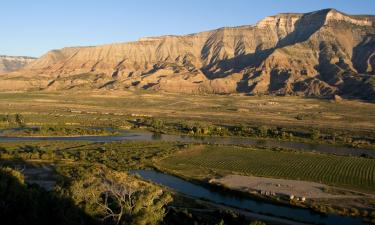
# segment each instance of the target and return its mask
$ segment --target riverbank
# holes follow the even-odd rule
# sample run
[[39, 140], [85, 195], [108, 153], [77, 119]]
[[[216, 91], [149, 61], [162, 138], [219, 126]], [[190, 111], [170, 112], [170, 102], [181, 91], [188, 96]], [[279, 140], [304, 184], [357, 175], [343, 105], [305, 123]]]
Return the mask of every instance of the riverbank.
[[37, 137], [27, 136], [21, 137], [10, 137], [0, 136], [0, 142], [31, 141], [81, 141], [104, 142], [122, 141], [126, 140], [143, 141], [156, 141], [179, 142], [185, 143], [208, 144], [228, 145], [247, 146], [251, 146], [269, 148], [292, 149], [299, 151], [314, 152], [318, 152], [339, 155], [347, 155], [368, 158], [375, 158], [375, 151], [366, 149], [342, 147], [338, 146], [322, 144], [309, 144], [297, 142], [260, 139], [237, 137], [224, 137], [202, 136], [179, 135], [175, 135], [155, 133], [151, 133], [144, 130], [137, 130], [134, 132], [131, 130], [123, 130], [116, 132], [116, 135], [98, 135], [70, 136], [41, 136]]
[[181, 179], [173, 176], [150, 170], [136, 170], [131, 173], [139, 174], [143, 179], [155, 182], [155, 183], [163, 185], [174, 190], [195, 198], [207, 200], [216, 204], [220, 204], [249, 212], [265, 215], [287, 219], [291, 219], [295, 222], [299, 222], [313, 224], [317, 224], [321, 223], [330, 225], [339, 224], [366, 224], [361, 218], [355, 218], [330, 214], [325, 214], [315, 213], [309, 210], [293, 206], [284, 205], [280, 203], [274, 205], [269, 201], [255, 200], [248, 197], [243, 197], [239, 198], [239, 196], [230, 192], [223, 192], [193, 183]]
[[[375, 161], [368, 159], [362, 162], [360, 158], [328, 155], [323, 154], [281, 151], [257, 150], [249, 148], [218, 146], [197, 146], [188, 150], [184, 150], [155, 162], [155, 166], [158, 170], [181, 177], [190, 181], [196, 181], [201, 184], [210, 185], [227, 176], [261, 176], [270, 178], [258, 178], [257, 185], [260, 180], [273, 178], [282, 179], [279, 183], [275, 184], [272, 190], [258, 190], [253, 186], [248, 186], [236, 184], [232, 185], [224, 184], [217, 187], [225, 192], [236, 190], [246, 195], [254, 197], [302, 207], [306, 207], [322, 213], [334, 213], [349, 216], [360, 216], [367, 218], [371, 211], [375, 211], [373, 206], [374, 180], [370, 178], [368, 185], [364, 185], [365, 181], [356, 175], [359, 168], [366, 168], [371, 170], [363, 174], [373, 174], [375, 170]], [[301, 180], [319, 182], [318, 188], [326, 188], [321, 193], [325, 196], [319, 195], [308, 198], [306, 194], [290, 193], [294, 198], [290, 200], [290, 195], [279, 196], [274, 188], [283, 184], [290, 187], [294, 183], [306, 183]], [[266, 181], [268, 187], [273, 185]], [[298, 186], [291, 189], [298, 190]], [[327, 187], [324, 183], [332, 185]], [[364, 165], [368, 162], [372, 165]], [[242, 178], [241, 183], [246, 179]]]

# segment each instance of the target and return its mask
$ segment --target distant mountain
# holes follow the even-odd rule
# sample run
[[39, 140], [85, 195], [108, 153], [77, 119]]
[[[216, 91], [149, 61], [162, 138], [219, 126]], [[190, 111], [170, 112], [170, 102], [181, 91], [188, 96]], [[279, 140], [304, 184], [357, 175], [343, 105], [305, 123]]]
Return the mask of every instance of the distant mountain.
[[337, 94], [341, 96], [375, 100], [375, 16], [351, 16], [332, 9], [326, 9], [305, 14], [287, 13], [265, 18], [253, 26], [227, 27], [211, 31], [181, 36], [165, 36], [141, 39], [136, 42], [89, 47], [66, 48], [49, 52], [20, 71], [0, 77], [0, 90], [61, 90], [72, 89], [87, 90], [103, 88], [121, 90], [139, 88], [173, 92], [227, 94], [232, 93], [321, 96], [328, 97]]
[[18, 70], [22, 68], [28, 64], [37, 59], [36, 58], [20, 56], [10, 56], [0, 55], [0, 73], [3, 73], [10, 72]]

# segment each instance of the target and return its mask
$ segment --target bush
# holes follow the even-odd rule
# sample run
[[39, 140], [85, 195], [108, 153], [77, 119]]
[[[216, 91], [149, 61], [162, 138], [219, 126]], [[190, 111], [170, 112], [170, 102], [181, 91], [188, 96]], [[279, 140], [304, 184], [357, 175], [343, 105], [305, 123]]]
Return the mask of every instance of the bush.
[[268, 135], [269, 128], [266, 126], [261, 126], [257, 128], [257, 135], [261, 137], [267, 137]]
[[321, 134], [319, 130], [315, 129], [310, 133], [310, 138], [313, 140], [319, 140], [321, 138]]
[[163, 129], [164, 126], [164, 122], [162, 120], [158, 119], [153, 119], [151, 122], [151, 127], [152, 127], [157, 130]]

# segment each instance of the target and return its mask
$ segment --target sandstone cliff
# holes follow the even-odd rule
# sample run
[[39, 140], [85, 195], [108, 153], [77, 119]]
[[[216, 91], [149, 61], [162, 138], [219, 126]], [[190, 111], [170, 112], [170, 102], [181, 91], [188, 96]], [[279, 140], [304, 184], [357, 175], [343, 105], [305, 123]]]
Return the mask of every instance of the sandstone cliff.
[[344, 96], [375, 100], [375, 16], [350, 16], [332, 9], [327, 9], [304, 14], [281, 14], [265, 18], [254, 26], [228, 27], [211, 31], [182, 36], [165, 36], [141, 39], [135, 42], [89, 47], [66, 48], [52, 51], [30, 64], [22, 70], [2, 76], [0, 82], [0, 90], [32, 90], [99, 89], [103, 88], [120, 90], [137, 88], [150, 89], [172, 92], [203, 93], [215, 93], [282, 94], [294, 94], [310, 96], [332, 96], [336, 94]]

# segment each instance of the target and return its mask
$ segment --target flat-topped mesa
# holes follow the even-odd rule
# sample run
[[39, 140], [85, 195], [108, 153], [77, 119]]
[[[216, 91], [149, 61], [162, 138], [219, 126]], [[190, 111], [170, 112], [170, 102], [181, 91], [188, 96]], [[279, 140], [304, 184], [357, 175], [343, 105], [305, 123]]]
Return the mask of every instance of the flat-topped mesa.
[[339, 22], [341, 21], [354, 24], [360, 26], [374, 26], [375, 24], [375, 20], [374, 16], [353, 16], [347, 15], [334, 9], [329, 9], [327, 14], [326, 16], [326, 20], [325, 25], [326, 25], [332, 22]]
[[375, 26], [375, 16], [353, 16], [347, 15], [334, 9], [324, 9], [317, 11], [313, 12], [304, 14], [300, 13], [282, 13], [272, 16], [267, 17], [257, 23], [255, 26], [262, 29], [267, 28], [275, 28], [289, 30], [294, 30], [296, 25], [304, 23], [305, 20], [309, 22], [303, 25], [315, 24], [327, 25], [333, 22], [339, 22], [341, 21], [361, 26]]
[[297, 21], [304, 15], [302, 14], [284, 13], [273, 16], [269, 16], [260, 21], [256, 24], [256, 27], [260, 28], [273, 27], [289, 27], [289, 29], [294, 29], [294, 26]]
[[375, 74], [375, 38], [374, 16], [350, 16], [332, 9], [326, 9], [308, 13], [285, 13], [267, 17], [254, 25], [221, 28], [213, 30], [185, 35], [170, 35], [142, 38], [134, 42], [110, 44], [97, 46], [65, 48], [49, 52], [22, 70], [2, 75], [0, 79], [0, 90], [43, 90], [102, 89], [119, 90], [139, 88], [173, 92], [226, 94], [233, 93], [264, 94], [292, 94], [312, 96], [332, 96], [336, 94], [375, 100], [375, 86], [369, 75]]
[[280, 40], [284, 38], [289, 34], [294, 33], [296, 39], [302, 36], [308, 36], [310, 35], [319, 29], [324, 25], [326, 16], [326, 10], [322, 10], [318, 11], [304, 14], [296, 13], [284, 13], [278, 14], [274, 16], [267, 17], [256, 24], [255, 28], [262, 30], [266, 30], [270, 32], [275, 32]]

